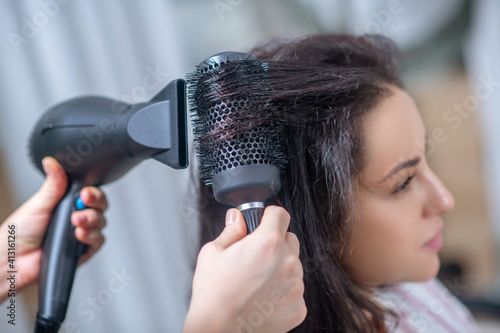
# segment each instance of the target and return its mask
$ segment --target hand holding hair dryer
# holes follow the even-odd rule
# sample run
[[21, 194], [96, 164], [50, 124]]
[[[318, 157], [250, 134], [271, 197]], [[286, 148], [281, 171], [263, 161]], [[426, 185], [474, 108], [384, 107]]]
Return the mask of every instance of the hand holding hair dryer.
[[46, 156], [52, 156], [62, 165], [68, 176], [68, 187], [65, 195], [54, 211], [43, 242], [43, 251], [39, 282], [39, 310], [34, 332], [57, 332], [65, 317], [75, 273], [79, 258], [86, 250], [86, 246], [76, 239], [70, 219], [72, 212], [83, 207], [77, 205], [80, 190], [86, 186], [100, 186], [118, 179], [140, 162], [148, 158], [153, 158], [175, 169], [185, 169], [188, 164], [187, 141], [186, 92], [184, 79], [177, 79], [172, 81], [149, 102], [131, 105], [100, 97], [81, 97], [64, 102], [52, 108], [45, 113], [34, 128], [30, 141], [30, 156], [36, 167], [43, 172], [41, 161]]

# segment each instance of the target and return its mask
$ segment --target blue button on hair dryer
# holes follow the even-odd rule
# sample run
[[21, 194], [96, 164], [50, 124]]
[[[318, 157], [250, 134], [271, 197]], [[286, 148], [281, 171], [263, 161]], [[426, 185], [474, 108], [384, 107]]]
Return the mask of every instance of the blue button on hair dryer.
[[43, 251], [39, 283], [39, 310], [34, 332], [57, 332], [65, 317], [76, 268], [80, 257], [86, 250], [86, 246], [76, 239], [70, 217], [77, 208], [77, 200], [81, 189], [86, 186], [97, 186], [109, 183], [119, 178], [140, 162], [150, 157], [176, 169], [186, 168], [188, 164], [187, 144], [186, 91], [184, 80], [179, 79], [171, 82], [149, 102], [131, 105], [100, 97], [85, 97], [73, 99], [53, 107], [44, 114], [35, 127], [30, 140], [30, 155], [35, 166], [43, 172], [41, 161], [46, 156], [52, 156], [62, 165], [68, 176], [68, 187], [65, 195], [53, 212], [43, 243]]

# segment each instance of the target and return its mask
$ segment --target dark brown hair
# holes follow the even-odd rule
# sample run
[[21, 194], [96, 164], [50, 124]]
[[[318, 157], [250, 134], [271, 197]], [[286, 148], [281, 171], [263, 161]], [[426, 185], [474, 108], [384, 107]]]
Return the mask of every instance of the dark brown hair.
[[[342, 266], [343, 250], [354, 220], [353, 215], [354, 181], [362, 168], [363, 152], [363, 140], [361, 128], [362, 115], [374, 108], [381, 98], [389, 94], [389, 85], [402, 86], [398, 77], [399, 53], [393, 42], [386, 38], [378, 35], [353, 36], [349, 35], [313, 35], [296, 39], [273, 39], [254, 48], [251, 53], [268, 66], [265, 93], [260, 96], [262, 100], [255, 117], [260, 119], [265, 108], [269, 108], [269, 114], [280, 122], [280, 132], [285, 153], [288, 162], [281, 175], [282, 189], [278, 196], [270, 202], [284, 207], [291, 216], [290, 230], [298, 236], [301, 246], [300, 257], [304, 268], [305, 296], [308, 313], [305, 321], [292, 332], [385, 332], [384, 317], [389, 313], [367, 296], [368, 289], [348, 275]], [[213, 239], [222, 231], [226, 207], [213, 200], [210, 186], [206, 186], [202, 180], [199, 191], [200, 220], [202, 224], [202, 244]]]

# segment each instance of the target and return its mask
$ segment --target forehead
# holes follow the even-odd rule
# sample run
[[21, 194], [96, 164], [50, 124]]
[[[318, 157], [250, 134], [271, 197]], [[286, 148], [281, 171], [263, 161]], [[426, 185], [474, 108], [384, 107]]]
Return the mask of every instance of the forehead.
[[423, 154], [425, 139], [425, 129], [424, 125], [414, 101], [406, 92], [396, 87], [391, 87], [391, 93], [382, 99], [374, 109], [364, 115], [363, 124], [362, 123], [364, 146], [364, 167], [363, 172], [373, 173], [383, 175], [389, 171], [388, 169], [400, 162]]

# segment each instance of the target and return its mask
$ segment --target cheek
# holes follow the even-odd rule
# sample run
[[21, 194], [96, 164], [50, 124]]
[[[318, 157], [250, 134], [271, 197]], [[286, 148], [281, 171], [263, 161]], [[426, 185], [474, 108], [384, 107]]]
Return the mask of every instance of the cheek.
[[409, 271], [417, 258], [420, 244], [421, 233], [419, 229], [420, 213], [418, 213], [418, 204], [414, 201], [393, 203], [385, 201], [374, 200], [370, 202], [363, 202], [358, 221], [353, 229], [349, 242], [349, 246], [352, 251], [349, 265], [352, 269], [355, 278], [371, 283], [382, 284], [389, 280], [402, 278], [405, 272]]

